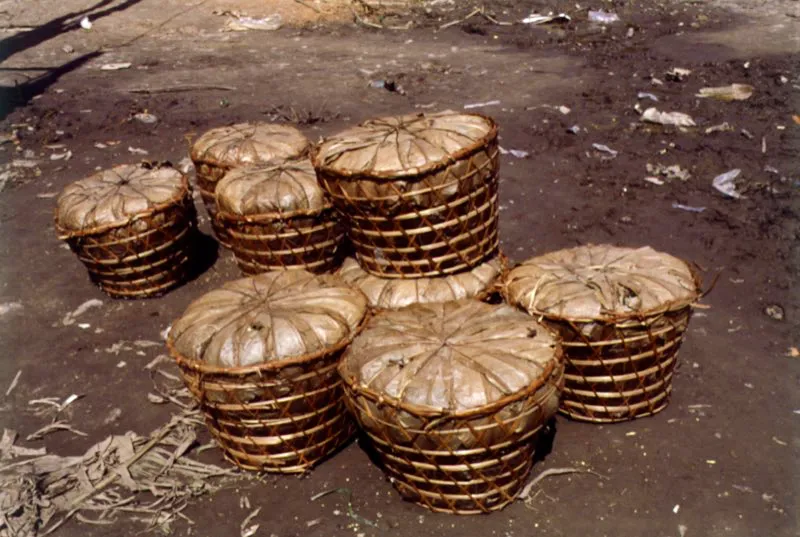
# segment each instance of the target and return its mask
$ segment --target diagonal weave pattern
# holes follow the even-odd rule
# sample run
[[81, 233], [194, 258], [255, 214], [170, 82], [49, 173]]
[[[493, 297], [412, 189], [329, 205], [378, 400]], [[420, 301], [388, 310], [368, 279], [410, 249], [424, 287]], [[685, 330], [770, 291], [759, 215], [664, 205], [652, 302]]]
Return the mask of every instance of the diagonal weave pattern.
[[[65, 240], [88, 270], [91, 280], [110, 296], [120, 298], [139, 298], [159, 296], [184, 282], [189, 274], [196, 229], [195, 211], [186, 177], [173, 170], [164, 168], [152, 170], [138, 166], [121, 166], [101, 173], [102, 177], [92, 177], [74, 184], [64, 192], [70, 196], [62, 195], [56, 214], [56, 228], [60, 239]], [[158, 202], [145, 200], [149, 187], [164, 190], [164, 181], [169, 187], [168, 193], [157, 192]], [[82, 222], [80, 229], [67, 227], [76, 222]], [[75, 192], [79, 192], [81, 200], [77, 206]], [[149, 184], [155, 175], [159, 185]], [[129, 190], [135, 192], [136, 198], [125, 192]], [[73, 211], [71, 207], [78, 207], [80, 212]]]
[[543, 425], [555, 414], [563, 381], [563, 364], [557, 342], [545, 329], [507, 306], [492, 306], [473, 299], [443, 304], [418, 305], [376, 315], [343, 357], [339, 370], [345, 382], [347, 402], [398, 491], [406, 499], [437, 512], [476, 514], [499, 510], [512, 502], [523, 486], [532, 466], [537, 437]]
[[319, 181], [347, 222], [349, 237], [360, 265], [374, 275], [391, 278], [417, 278], [454, 274], [474, 267], [495, 255], [498, 249], [498, 184], [499, 152], [497, 142], [497, 127], [491, 119], [476, 115], [443, 112], [426, 116], [422, 114], [372, 120], [323, 142], [314, 152], [313, 159]]
[[597, 423], [618, 422], [655, 414], [668, 405], [679, 348], [690, 320], [693, 305], [699, 297], [699, 279], [685, 262], [649, 248], [624, 248], [591, 245], [552, 253], [526, 261], [508, 273], [504, 289], [507, 300], [528, 311], [561, 337], [566, 360], [565, 386], [560, 411], [571, 418]]

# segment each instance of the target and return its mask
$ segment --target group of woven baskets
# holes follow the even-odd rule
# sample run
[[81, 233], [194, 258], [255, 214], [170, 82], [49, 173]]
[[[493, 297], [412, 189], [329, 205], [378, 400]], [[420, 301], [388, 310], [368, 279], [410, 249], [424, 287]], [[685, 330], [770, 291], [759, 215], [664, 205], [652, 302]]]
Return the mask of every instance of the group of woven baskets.
[[[305, 471], [343, 447], [359, 430], [402, 496], [436, 511], [466, 514], [495, 511], [513, 502], [531, 471], [539, 434], [558, 411], [572, 418], [599, 424], [655, 414], [667, 406], [679, 348], [700, 291], [697, 276], [684, 261], [649, 248], [586, 245], [535, 257], [508, 270], [499, 251], [498, 226], [499, 147], [496, 123], [484, 116], [449, 111], [375, 119], [311, 145], [300, 131], [285, 125], [243, 124], [211, 130], [192, 144], [196, 180], [218, 241], [232, 251], [244, 276], [196, 299], [170, 328], [167, 344], [224, 455], [243, 469], [288, 473]], [[167, 165], [118, 166], [67, 186], [57, 202], [56, 227], [100, 287], [111, 296], [130, 298], [161, 295], [189, 278], [196, 263], [196, 215], [187, 176]]]

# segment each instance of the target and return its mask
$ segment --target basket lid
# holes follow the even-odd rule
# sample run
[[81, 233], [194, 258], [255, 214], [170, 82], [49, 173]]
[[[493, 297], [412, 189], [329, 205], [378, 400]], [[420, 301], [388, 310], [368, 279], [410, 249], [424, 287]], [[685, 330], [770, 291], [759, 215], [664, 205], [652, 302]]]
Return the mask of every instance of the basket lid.
[[346, 258], [337, 274], [346, 281], [358, 287], [367, 297], [371, 306], [384, 309], [397, 309], [417, 303], [425, 303], [444, 302], [475, 297], [485, 292], [495, 281], [503, 270], [503, 264], [498, 256], [473, 268], [469, 271], [447, 276], [409, 279], [383, 278], [370, 274], [363, 269], [354, 258]]
[[305, 158], [273, 164], [258, 164], [242, 168], [236, 168], [227, 173], [224, 179], [220, 181], [216, 187], [217, 204], [221, 211], [239, 215], [257, 215], [273, 213], [289, 213], [297, 211], [320, 211], [331, 206], [317, 182], [315, 171], [309, 159]]
[[229, 368], [251, 366], [266, 362], [311, 358], [325, 354], [350, 340], [356, 333], [367, 311], [366, 299], [363, 294], [334, 275], [315, 275], [303, 270], [266, 272], [253, 277], [232, 281], [192, 302], [182, 316], [173, 325], [169, 333], [170, 346], [186, 359], [200, 361], [212, 366]]
[[213, 129], [203, 134], [192, 146], [191, 157], [194, 162], [200, 162], [228, 168], [278, 159], [282, 160], [300, 157], [308, 151], [309, 140], [297, 129], [288, 125], [259, 123], [243, 123]]
[[125, 225], [133, 218], [174, 203], [184, 197], [188, 191], [188, 180], [177, 170], [168, 166], [151, 167], [140, 164], [119, 166], [99, 172], [89, 177], [72, 183], [63, 190], [57, 200], [56, 225], [65, 232], [79, 232], [98, 228]]
[[450, 164], [484, 146], [498, 134], [494, 120], [480, 115], [445, 111], [432, 114], [423, 113], [373, 119], [351, 128], [323, 141], [314, 154], [314, 165], [319, 169], [346, 176], [364, 176], [389, 179], [422, 174]]
[[508, 300], [533, 314], [569, 320], [611, 320], [682, 308], [697, 300], [699, 293], [697, 278], [685, 262], [673, 256], [656, 251], [650, 247], [628, 248], [605, 245], [589, 245], [559, 251], [529, 259], [509, 272], [504, 286]]
[[561, 357], [556, 338], [528, 315], [507, 305], [491, 305], [472, 299], [452, 302], [414, 305], [398, 310], [381, 312], [370, 320], [361, 334], [347, 350], [339, 366], [340, 373], [351, 385], [402, 405], [409, 405], [429, 411], [455, 412], [476, 410], [528, 389], [535, 389], [547, 379]]

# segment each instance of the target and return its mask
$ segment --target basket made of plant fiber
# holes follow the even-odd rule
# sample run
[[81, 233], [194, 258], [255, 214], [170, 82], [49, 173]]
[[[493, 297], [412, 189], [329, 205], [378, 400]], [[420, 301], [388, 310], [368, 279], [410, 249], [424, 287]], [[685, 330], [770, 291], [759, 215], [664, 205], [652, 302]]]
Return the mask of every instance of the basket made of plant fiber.
[[418, 278], [452, 274], [470, 269], [493, 257], [498, 252], [498, 163], [497, 126], [491, 118], [448, 111], [434, 114], [417, 114], [371, 120], [328, 139], [312, 152], [319, 182], [348, 221], [348, 233], [358, 261], [365, 270], [377, 276], [400, 278]]
[[668, 405], [679, 350], [691, 315], [693, 304], [699, 299], [699, 281], [690, 267], [681, 260], [648, 247], [635, 249], [601, 245], [591, 245], [561, 251], [528, 260], [509, 272], [504, 288], [507, 301], [523, 308], [560, 335], [566, 358], [566, 380], [560, 410], [570, 418], [598, 423], [623, 421], [655, 414]]
[[314, 272], [326, 272], [334, 270], [341, 264], [345, 230], [331, 204], [318, 184], [313, 166], [307, 158], [278, 164], [262, 164], [231, 170], [217, 186], [216, 191], [218, 211], [217, 216], [219, 225], [223, 227], [239, 266], [244, 274], [250, 275], [272, 270], [301, 268]]
[[196, 228], [195, 211], [187, 178], [177, 170], [169, 167], [149, 167], [141, 165], [122, 165], [96, 174], [68, 185], [58, 198], [55, 216], [55, 226], [60, 239], [64, 239], [88, 270], [91, 280], [112, 297], [139, 298], [160, 295], [184, 282], [188, 275]]
[[474, 514], [499, 510], [513, 501], [531, 470], [537, 436], [542, 426], [556, 413], [563, 376], [563, 365], [556, 337], [525, 314], [507, 305], [491, 305], [472, 299], [445, 303], [421, 304], [376, 314], [345, 354], [338, 369], [345, 381], [348, 404], [382, 463], [385, 472], [403, 497], [439, 513]]
[[346, 443], [355, 430], [343, 402], [342, 384], [336, 369], [341, 354], [359, 330], [367, 310], [366, 300], [362, 293], [333, 275], [315, 275], [303, 270], [269, 272], [230, 282], [194, 301], [169, 331], [168, 346], [180, 368], [186, 385], [197, 400], [209, 429], [229, 460], [244, 469], [283, 473], [304, 472]]
[[487, 299], [497, 292], [495, 284], [505, 269], [505, 262], [502, 255], [497, 256], [465, 272], [447, 276], [409, 279], [382, 278], [366, 272], [354, 258], [347, 258], [337, 273], [346, 281], [359, 288], [367, 297], [371, 307], [381, 309], [397, 309], [419, 303], [447, 302], [467, 298]]
[[223, 246], [229, 247], [229, 240], [215, 216], [217, 211], [215, 192], [216, 186], [230, 169], [253, 164], [299, 158], [307, 153], [310, 144], [306, 137], [297, 129], [286, 125], [259, 123], [243, 123], [213, 129], [205, 133], [195, 141], [191, 149], [191, 158], [195, 165], [198, 186], [216, 236]]

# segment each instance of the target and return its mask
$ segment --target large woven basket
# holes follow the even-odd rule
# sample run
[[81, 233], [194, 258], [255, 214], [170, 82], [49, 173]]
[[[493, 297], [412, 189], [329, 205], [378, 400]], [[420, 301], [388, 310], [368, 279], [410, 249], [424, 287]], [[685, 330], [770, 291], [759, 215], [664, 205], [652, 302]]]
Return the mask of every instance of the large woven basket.
[[258, 123], [243, 123], [213, 129], [205, 133], [195, 141], [191, 149], [191, 159], [195, 163], [197, 183], [217, 238], [223, 246], [230, 247], [229, 239], [215, 217], [217, 210], [215, 192], [218, 182], [233, 168], [255, 164], [298, 158], [307, 153], [310, 143], [299, 130], [287, 125]]
[[407, 279], [384, 278], [370, 274], [363, 269], [354, 258], [347, 258], [337, 273], [346, 281], [359, 288], [367, 297], [371, 307], [381, 309], [397, 309], [419, 303], [448, 302], [467, 298], [488, 299], [499, 294], [496, 284], [506, 268], [505, 256], [500, 255], [464, 272], [447, 276]]
[[271, 272], [231, 282], [193, 302], [169, 331], [168, 346], [181, 370], [184, 381], [198, 402], [210, 432], [229, 459], [243, 469], [281, 473], [305, 472], [346, 443], [355, 429], [344, 405], [341, 380], [336, 369], [341, 354], [359, 330], [366, 313], [366, 300], [360, 292], [332, 275], [317, 275], [301, 270]]
[[339, 370], [346, 383], [348, 403], [391, 480], [404, 498], [435, 511], [460, 514], [475, 514], [499, 510], [513, 501], [531, 471], [538, 433], [543, 425], [556, 413], [563, 376], [563, 364], [556, 338], [531, 318], [505, 305], [492, 306], [473, 299], [446, 303], [413, 305], [399, 310], [377, 313], [344, 355]]
[[55, 214], [55, 226], [60, 239], [65, 240], [88, 270], [90, 278], [105, 292], [114, 298], [140, 298], [160, 295], [182, 283], [188, 275], [196, 227], [195, 211], [187, 178], [175, 169], [168, 167], [152, 167], [141, 165], [122, 165], [96, 174], [67, 186], [58, 199]]
[[318, 185], [313, 167], [307, 158], [274, 164], [264, 164], [231, 170], [216, 187], [218, 225], [224, 229], [238, 264], [244, 274], [251, 275], [271, 270], [288, 269], [304, 269], [314, 272], [334, 271], [342, 261], [344, 250], [342, 246], [345, 230], [332, 206]]
[[561, 336], [566, 360], [566, 380], [560, 410], [570, 418], [597, 423], [616, 422], [652, 415], [664, 409], [669, 401], [678, 352], [689, 322], [693, 304], [699, 299], [699, 281], [693, 270], [683, 261], [648, 247], [635, 249], [601, 245], [574, 248], [549, 254], [526, 261], [508, 274], [504, 292], [509, 302], [523, 308]]
[[328, 139], [313, 151], [313, 160], [319, 180], [349, 224], [349, 236], [360, 264], [366, 271], [382, 277], [411, 278], [439, 276], [469, 270], [496, 255], [499, 245], [497, 226], [498, 214], [497, 195], [499, 162], [496, 124], [488, 117], [452, 112], [426, 115], [420, 114], [371, 120]]

